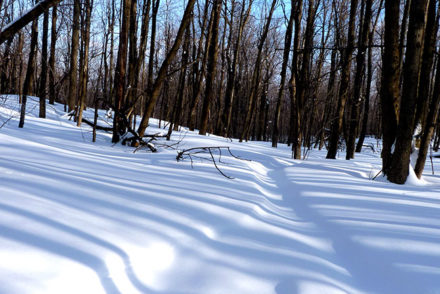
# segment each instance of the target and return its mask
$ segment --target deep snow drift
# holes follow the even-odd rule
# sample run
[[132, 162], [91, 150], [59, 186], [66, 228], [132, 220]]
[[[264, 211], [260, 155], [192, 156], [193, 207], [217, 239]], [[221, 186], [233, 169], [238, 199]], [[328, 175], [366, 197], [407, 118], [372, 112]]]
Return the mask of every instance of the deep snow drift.
[[[181, 149], [199, 146], [230, 146], [234, 154], [253, 161], [238, 160], [224, 153], [218, 166], [233, 180], [222, 177], [210, 162], [195, 159], [192, 168], [190, 161], [176, 162], [176, 150], [159, 147], [159, 152], [154, 154], [142, 149], [133, 154], [133, 148], [111, 144], [111, 135], [99, 132], [96, 143], [91, 143], [91, 128], [85, 125], [79, 128], [64, 114], [62, 105], [48, 106], [48, 119], [35, 118], [38, 108], [37, 99], [30, 97], [24, 129], [17, 129], [19, 104], [14, 96], [0, 103], [0, 125], [11, 118], [0, 130], [0, 293], [181, 293], [281, 294], [304, 293], [364, 293], [403, 294], [440, 293], [440, 160], [433, 160], [438, 173], [432, 177], [430, 162], [426, 167], [424, 181], [398, 186], [379, 179], [371, 180], [380, 168], [379, 152], [366, 149], [353, 160], [345, 162], [343, 152], [338, 160], [325, 160], [325, 151], [311, 151], [306, 161], [291, 160], [289, 148], [285, 144], [274, 150], [269, 143], [256, 142], [241, 143], [214, 136], [203, 137], [185, 130], [173, 134], [173, 143], [183, 139], [177, 148]], [[159, 132], [156, 121], [148, 133]], [[84, 115], [91, 119], [92, 110]]]

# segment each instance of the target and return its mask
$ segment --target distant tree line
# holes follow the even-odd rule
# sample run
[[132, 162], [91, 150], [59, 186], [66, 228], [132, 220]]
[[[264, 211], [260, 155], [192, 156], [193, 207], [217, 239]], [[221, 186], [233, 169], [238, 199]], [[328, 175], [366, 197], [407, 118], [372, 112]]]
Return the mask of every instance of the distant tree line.
[[414, 172], [420, 177], [423, 171], [430, 144], [437, 150], [440, 142], [438, 115], [440, 92], [440, 66], [437, 42], [440, 8], [436, 0], [269, 0], [190, 0], [182, 1], [160, 0], [78, 0], [50, 1], [0, 0], [0, 93], [20, 93], [22, 108], [21, 128], [24, 124], [26, 95], [40, 96], [40, 117], [45, 117], [46, 97], [50, 103], [62, 102], [80, 127], [83, 120], [82, 113], [88, 106], [114, 109], [113, 142], [117, 142], [128, 132], [140, 140], [146, 133], [150, 117], [160, 118], [162, 128], [168, 128], [168, 136], [181, 125], [203, 134], [209, 133], [246, 140], [272, 141], [273, 148], [280, 142], [290, 144], [293, 158], [302, 159], [304, 148], [327, 148], [327, 159], [335, 159], [340, 148], [346, 148], [346, 159], [352, 159], [362, 148], [366, 136], [375, 136], [383, 140], [383, 172], [393, 183], [404, 183], [408, 175], [414, 134], [418, 136], [419, 152]]

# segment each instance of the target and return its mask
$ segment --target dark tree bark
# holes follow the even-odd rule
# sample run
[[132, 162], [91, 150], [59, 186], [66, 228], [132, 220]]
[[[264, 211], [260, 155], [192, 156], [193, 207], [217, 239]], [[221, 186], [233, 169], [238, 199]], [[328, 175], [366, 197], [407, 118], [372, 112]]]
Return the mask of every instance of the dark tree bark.
[[387, 174], [388, 180], [394, 183], [401, 184], [405, 183], [409, 173], [411, 148], [414, 129], [417, 90], [420, 74], [421, 59], [423, 47], [423, 37], [425, 25], [426, 11], [429, 0], [419, 0], [411, 2], [408, 30], [406, 56], [404, 66], [404, 73], [402, 95], [400, 109], [399, 121], [397, 131], [396, 141], [390, 169]]
[[125, 90], [126, 69], [128, 49], [128, 39], [130, 19], [131, 0], [124, 0], [123, 2], [122, 23], [119, 35], [119, 44], [117, 62], [116, 67], [114, 88], [115, 94], [115, 113], [113, 123], [113, 131], [112, 142], [114, 143], [119, 142], [121, 135], [125, 133], [126, 126], [124, 115], [122, 112], [122, 108], [124, 101], [125, 94], [126, 88]]
[[139, 137], [142, 138], [148, 125], [149, 118], [150, 118], [154, 107], [156, 103], [162, 86], [165, 79], [168, 67], [174, 59], [181, 44], [185, 30], [191, 21], [193, 8], [196, 0], [189, 0], [186, 7], [175, 41], [171, 49], [168, 53], [159, 70], [151, 91], [149, 96], [150, 98], [146, 105], [144, 114], [140, 123], [138, 130]]
[[372, 0], [367, 0], [366, 3], [362, 2], [363, 10], [364, 11], [362, 27], [360, 30], [359, 35], [358, 50], [356, 60], [356, 71], [354, 85], [354, 91], [352, 99], [351, 117], [349, 127], [349, 138], [347, 144], [346, 159], [349, 160], [354, 158], [356, 139], [359, 123], [362, 98], [361, 96], [363, 81], [365, 73], [365, 63], [368, 40], [372, 16]]
[[84, 3], [85, 9], [85, 13], [84, 22], [81, 35], [82, 35], [83, 49], [83, 55], [82, 59], [83, 59], [81, 70], [80, 88], [79, 103], [79, 111], [78, 115], [77, 126], [80, 126], [82, 122], [83, 111], [86, 105], [87, 92], [89, 61], [89, 52], [91, 17], [92, 10], [93, 6], [93, 0], [85, 0]]
[[140, 35], [140, 39], [139, 50], [137, 58], [135, 63], [133, 87], [134, 91], [136, 97], [134, 102], [135, 104], [139, 97], [143, 97], [143, 95], [137, 95], [138, 91], [139, 83], [140, 79], [139, 77], [141, 70], [142, 66], [144, 63], [147, 43], [148, 37], [150, 17], [149, 15], [151, 4], [151, 0], [144, 1], [142, 12], [142, 23]]
[[182, 55], [182, 64], [183, 68], [180, 73], [179, 78], [179, 84], [177, 94], [177, 98], [175, 104], [173, 108], [173, 113], [169, 128], [167, 135], [167, 140], [170, 140], [171, 135], [173, 130], [177, 130], [179, 123], [179, 119], [181, 116], [182, 111], [183, 113], [185, 90], [185, 85], [187, 70], [186, 66], [189, 61], [189, 51], [191, 34], [189, 25], [186, 30], [185, 37], [182, 50], [183, 50]]
[[438, 24], [436, 21], [436, 0], [431, 0], [428, 9], [428, 13], [426, 26], [426, 30], [424, 36], [423, 54], [422, 61], [419, 86], [417, 98], [417, 108], [415, 120], [415, 128], [419, 122], [423, 130], [425, 125], [425, 121], [429, 103], [431, 83], [431, 73], [433, 65], [433, 61], [437, 36]]
[[323, 149], [325, 142], [325, 127], [327, 124], [333, 107], [333, 103], [335, 96], [337, 87], [336, 83], [337, 51], [332, 49], [331, 55], [330, 72], [328, 81], [327, 88], [326, 102], [324, 110], [324, 116], [320, 134], [319, 150]]
[[299, 57], [300, 53], [299, 51], [301, 36], [301, 25], [303, 4], [303, 0], [299, 0], [295, 2], [295, 29], [293, 45], [292, 64], [291, 66], [292, 70], [291, 78], [289, 82], [289, 92], [291, 108], [290, 113], [290, 124], [289, 143], [292, 143], [293, 158], [300, 159], [301, 157], [301, 141], [299, 130], [300, 126], [298, 122], [299, 117], [296, 114], [298, 113], [297, 109], [296, 92], [296, 85], [299, 78]]
[[13, 40], [13, 35], [8, 41], [6, 44], [4, 52], [2, 58], [2, 63], [0, 67], [1, 72], [0, 75], [0, 89], [1, 93], [5, 93], [9, 91], [8, 86], [8, 78], [7, 74], [8, 68], [10, 64], [11, 54], [11, 48]]
[[[197, 110], [202, 90], [203, 79], [204, 79], [207, 60], [208, 58], [208, 49], [210, 46], [212, 31], [212, 27], [213, 19], [209, 18], [205, 43], [204, 50], [202, 50], [203, 35], [203, 32], [199, 39], [197, 58], [198, 59], [202, 58], [202, 61], [199, 66], [196, 62], [193, 67], [193, 71], [195, 72], [195, 82], [193, 85], [193, 96], [191, 105], [188, 124], [191, 131], [194, 131], [196, 124]], [[204, 14], [203, 19], [202, 28], [205, 29], [206, 24], [208, 17], [208, 13], [209, 1], [206, 1], [204, 10]]]
[[382, 61], [381, 103], [382, 117], [382, 130], [383, 138], [382, 161], [382, 167], [384, 174], [388, 174], [390, 169], [392, 153], [391, 150], [395, 139], [397, 128], [397, 118], [395, 104], [400, 99], [400, 63], [399, 40], [399, 25], [400, 1], [394, 0], [385, 0], [385, 21], [384, 50]]
[[126, 104], [125, 108], [129, 108], [132, 110], [128, 110], [129, 121], [129, 125], [132, 125], [133, 115], [134, 117], [133, 108], [133, 104], [136, 98], [137, 90], [135, 85], [138, 78], [136, 74], [136, 65], [138, 62], [137, 43], [138, 21], [137, 16], [137, 12], [138, 0], [131, 0], [130, 14], [129, 35], [128, 63], [128, 84]]
[[251, 124], [251, 120], [253, 115], [253, 111], [255, 107], [256, 99], [258, 90], [258, 86], [260, 82], [261, 70], [262, 56], [262, 52], [264, 44], [267, 38], [273, 14], [277, 0], [273, 0], [267, 17], [267, 20], [264, 26], [262, 34], [259, 40], [257, 56], [254, 70], [252, 78], [252, 86], [248, 101], [248, 105], [246, 111], [246, 115], [243, 129], [240, 138], [240, 143], [245, 139], [247, 140], [249, 136], [249, 132]]
[[79, 22], [81, 10], [81, 5], [80, 1], [74, 1], [73, 23], [72, 28], [72, 37], [70, 63], [69, 82], [70, 80], [69, 86], [69, 90], [67, 102], [69, 110], [70, 111], [74, 110], [76, 102], [77, 94], [78, 88], [77, 90], [78, 72], [78, 58], [79, 38], [80, 24]]
[[384, 0], [381, 0], [378, 9], [374, 23], [370, 28], [369, 32], [368, 43], [368, 50], [367, 73], [367, 77], [365, 95], [364, 110], [363, 117], [362, 126], [358, 142], [355, 150], [358, 154], [361, 152], [366, 135], [369, 115], [370, 105], [371, 86], [373, 75], [373, 53], [372, 55], [373, 47], [373, 37], [374, 33], [382, 8]]
[[303, 141], [305, 128], [305, 121], [304, 117], [306, 101], [306, 93], [310, 80], [310, 66], [313, 49], [313, 42], [316, 12], [315, 1], [313, 0], [309, 0], [308, 6], [309, 4], [307, 19], [305, 34], [304, 47], [302, 59], [302, 64], [300, 73], [296, 80], [296, 94], [294, 110], [295, 123], [294, 126], [296, 128], [295, 132], [296, 136], [294, 138], [294, 159], [301, 159], [301, 146]]
[[26, 75], [23, 87], [23, 95], [20, 115], [19, 128], [23, 128], [24, 126], [26, 111], [27, 96], [30, 95], [30, 88], [33, 83], [35, 67], [35, 61], [38, 42], [38, 19], [35, 19], [32, 24], [32, 31], [30, 49], [28, 64]]
[[46, 89], [47, 85], [48, 63], [48, 35], [49, 17], [49, 13], [47, 10], [44, 14], [43, 23], [43, 27], [41, 55], [41, 66], [42, 66], [40, 78], [39, 93], [40, 102], [39, 105], [39, 118], [46, 118], [46, 99], [47, 93]]
[[220, 15], [222, 4], [222, 0], [214, 0], [212, 11], [213, 24], [212, 25], [212, 37], [209, 48], [206, 79], [205, 94], [203, 105], [202, 114], [201, 124], [199, 134], [202, 135], [206, 135], [208, 125], [208, 121], [210, 109], [213, 97], [213, 92], [216, 68], [218, 53], [218, 47], [219, 25]]
[[285, 40], [284, 45], [282, 66], [280, 76], [281, 79], [278, 94], [276, 107], [272, 135], [272, 147], [277, 147], [278, 142], [279, 138], [279, 132], [280, 132], [279, 128], [281, 111], [281, 107], [285, 89], [285, 84], [287, 68], [289, 58], [292, 39], [293, 28], [295, 9], [295, 4], [293, 0], [291, 0], [291, 10], [289, 19], [285, 35]]
[[[157, 15], [160, 3], [160, 0], [152, 0], [152, 13], [151, 20], [152, 24], [151, 33], [150, 48], [149, 52], [148, 71], [147, 93], [152, 93], [153, 81], [154, 59], [155, 53], [156, 38], [157, 16]], [[149, 94], [147, 98], [147, 99], [151, 99], [150, 94]]]
[[[112, 81], [113, 58], [114, 40], [114, 33], [115, 11], [115, 4], [113, 0], [107, 2], [106, 11], [107, 30], [104, 35], [103, 53], [105, 56], [103, 67], [104, 65], [103, 88], [103, 98], [105, 102], [109, 105], [113, 105], [112, 100], [112, 92], [113, 88]], [[110, 50], [109, 47], [109, 42], [110, 44]], [[106, 57], [109, 56], [109, 58]]]
[[50, 48], [49, 69], [49, 104], [54, 104], [56, 98], [55, 83], [56, 72], [55, 65], [55, 52], [57, 36], [56, 24], [57, 22], [57, 6], [52, 7], [51, 31], [51, 44]]
[[340, 134], [342, 130], [345, 106], [349, 94], [350, 74], [352, 56], [354, 49], [355, 29], [356, 15], [358, 3], [358, 0], [351, 0], [350, 14], [348, 31], [347, 46], [343, 51], [342, 61], [341, 78], [341, 83], [339, 91], [339, 96], [337, 110], [336, 114], [332, 121], [331, 132], [329, 142], [329, 147], [326, 159], [335, 159], [338, 149]]
[[[427, 99], [422, 99], [425, 97], [419, 92], [418, 115], [421, 116], [422, 126], [422, 130], [419, 150], [415, 168], [415, 172], [418, 178], [421, 178], [424, 168], [430, 144], [436, 127], [436, 123], [438, 119], [438, 115], [440, 100], [440, 62], [437, 61], [436, 77], [434, 84], [433, 96], [431, 100]], [[430, 27], [430, 22], [432, 22], [432, 17], [435, 17], [434, 9], [435, 11], [435, 1], [431, 1], [429, 8], [429, 14], [425, 37], [425, 46], [432, 46], [428, 50], [429, 54], [435, 50], [435, 41], [439, 23], [440, 9], [438, 10], [436, 19], [434, 21], [432, 33]], [[422, 64], [421, 82], [421, 88], [424, 78], [422, 77], [423, 73], [423, 66]], [[427, 51], [425, 47], [424, 52], [424, 56]], [[416, 113], [416, 124], [418, 120]], [[428, 37], [430, 31], [432, 35]], [[423, 105], [420, 104], [423, 100]], [[426, 44], [427, 41], [430, 44]]]
[[[399, 47], [400, 59], [399, 64], [400, 68], [400, 72], [402, 72], [404, 60], [404, 53], [407, 34], [408, 23], [409, 17], [409, 13], [410, 7], [412, 0], [404, 0], [405, 4], [402, 17], [400, 33], [399, 42]], [[396, 114], [398, 118], [398, 116], [400, 100], [400, 96], [399, 99], [395, 101]], [[401, 75], [400, 78], [400, 88], [402, 85], [403, 79], [403, 75]]]
[[[228, 137], [230, 136], [230, 127], [232, 115], [232, 108], [234, 104], [235, 90], [237, 67], [239, 60], [239, 54], [241, 46], [241, 42], [244, 28], [248, 21], [253, 2], [253, 0], [250, 0], [247, 9], [244, 1], [243, 1], [240, 14], [239, 26], [235, 42], [233, 46], [233, 50], [232, 63], [229, 70], [228, 75], [225, 93], [225, 110], [222, 116], [222, 128], [221, 135]], [[231, 23], [231, 30], [230, 34], [232, 35], [233, 27]]]
[[429, 106], [429, 110], [426, 118], [426, 122], [422, 132], [420, 146], [418, 155], [415, 167], [415, 172], [418, 178], [420, 179], [422, 175], [424, 168], [429, 148], [435, 129], [438, 116], [440, 101], [440, 62], [437, 62], [436, 78], [434, 86], [433, 98]]

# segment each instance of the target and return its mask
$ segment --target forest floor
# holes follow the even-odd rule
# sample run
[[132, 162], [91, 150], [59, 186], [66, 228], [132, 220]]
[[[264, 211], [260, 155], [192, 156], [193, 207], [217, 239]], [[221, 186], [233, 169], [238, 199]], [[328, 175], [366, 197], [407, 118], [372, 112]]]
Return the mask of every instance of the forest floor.
[[[311, 150], [305, 161], [292, 160], [289, 147], [281, 144], [276, 150], [267, 142], [240, 143], [215, 136], [200, 136], [184, 129], [173, 134], [171, 143], [159, 138], [156, 143], [157, 153], [111, 143], [111, 134], [98, 132], [96, 144], [91, 142], [91, 128], [85, 125], [78, 128], [63, 111], [63, 105], [48, 106], [46, 119], [38, 118], [38, 99], [30, 97], [24, 129], [18, 129], [19, 107], [16, 96], [0, 100], [0, 206], [0, 294], [45, 293], [152, 293], [187, 294], [191, 293], [264, 294], [327, 293], [440, 294], [440, 159], [434, 159], [435, 176], [428, 161], [422, 182], [411, 176], [407, 184], [399, 186], [389, 183], [381, 176], [372, 181], [382, 166], [376, 140], [368, 139], [377, 151], [367, 148], [353, 160], [346, 161], [342, 151], [337, 160], [325, 160], [325, 151]], [[210, 160], [210, 153], [202, 153], [190, 160], [176, 161], [177, 151], [164, 145], [172, 145], [179, 150], [195, 147], [229, 146], [233, 154], [247, 160], [237, 159], [226, 152], [213, 154], [221, 171], [234, 179], [223, 177]], [[166, 132], [154, 120], [147, 133]], [[84, 116], [92, 120], [93, 110], [87, 110]], [[101, 119], [99, 124], [111, 123]]]

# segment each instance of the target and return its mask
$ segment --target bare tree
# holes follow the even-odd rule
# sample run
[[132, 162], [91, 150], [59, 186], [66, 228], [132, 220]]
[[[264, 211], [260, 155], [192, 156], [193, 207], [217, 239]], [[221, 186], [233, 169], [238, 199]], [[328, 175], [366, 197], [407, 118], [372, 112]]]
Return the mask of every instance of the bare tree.
[[285, 38], [283, 54], [283, 59], [280, 77], [281, 78], [276, 107], [274, 120], [274, 124], [272, 132], [272, 147], [277, 147], [278, 142], [279, 138], [279, 127], [281, 111], [281, 107], [282, 101], [284, 94], [286, 77], [287, 67], [289, 59], [291, 44], [292, 40], [293, 28], [295, 9], [295, 1], [291, 0], [291, 10], [285, 35]]
[[31, 39], [30, 50], [26, 75], [23, 87], [23, 95], [20, 115], [19, 128], [23, 128], [24, 126], [26, 111], [27, 96], [30, 95], [30, 88], [33, 83], [35, 67], [35, 61], [38, 42], [38, 19], [34, 19], [32, 23], [32, 28]]
[[409, 21], [408, 27], [407, 46], [404, 67], [403, 87], [400, 108], [399, 121], [397, 131], [395, 147], [390, 168], [387, 174], [389, 180], [394, 183], [401, 184], [405, 183], [409, 173], [410, 161], [410, 156], [412, 145], [412, 141], [415, 125], [415, 115], [417, 91], [420, 74], [421, 59], [423, 48], [423, 37], [425, 26], [426, 10], [429, 0], [420, 0], [411, 2]]
[[251, 121], [256, 102], [257, 92], [260, 81], [261, 71], [262, 53], [264, 44], [267, 38], [273, 14], [276, 4], [277, 0], [273, 0], [268, 13], [266, 22], [265, 22], [262, 33], [259, 40], [258, 46], [258, 50], [253, 73], [252, 80], [252, 86], [250, 94], [249, 93], [248, 103], [244, 125], [240, 138], [241, 143], [244, 139], [248, 140], [251, 122]]
[[78, 57], [79, 39], [80, 25], [81, 1], [74, 1], [72, 32], [71, 50], [70, 59], [69, 84], [69, 91], [67, 101], [69, 111], [74, 111], [77, 97], [77, 93], [78, 87], [77, 89], [78, 73]]
[[211, 41], [209, 46], [208, 59], [206, 81], [205, 92], [205, 96], [203, 104], [202, 119], [199, 134], [206, 135], [207, 130], [210, 107], [212, 101], [213, 93], [213, 86], [218, 54], [218, 45], [219, 25], [220, 15], [222, 4], [222, 0], [214, 0], [211, 17], [213, 19], [211, 28], [212, 32]]
[[343, 49], [342, 63], [341, 76], [341, 83], [339, 91], [339, 97], [338, 102], [337, 111], [332, 121], [331, 133], [329, 141], [329, 146], [327, 155], [327, 159], [335, 159], [337, 152], [339, 143], [339, 139], [342, 128], [343, 120], [344, 116], [345, 106], [349, 93], [350, 75], [351, 64], [352, 60], [352, 56], [354, 49], [355, 29], [355, 25], [357, 12], [358, 0], [351, 0], [350, 13], [349, 23], [348, 28], [347, 47]]
[[145, 107], [145, 111], [139, 126], [138, 130], [138, 134], [140, 138], [142, 138], [148, 125], [149, 118], [150, 118], [154, 107], [156, 103], [159, 96], [160, 90], [164, 81], [168, 67], [176, 55], [182, 41], [184, 33], [192, 18], [192, 13], [195, 2], [195, 0], [189, 0], [188, 2], [177, 33], [174, 44], [163, 62], [155, 80], [151, 91], [149, 94], [149, 99]]

